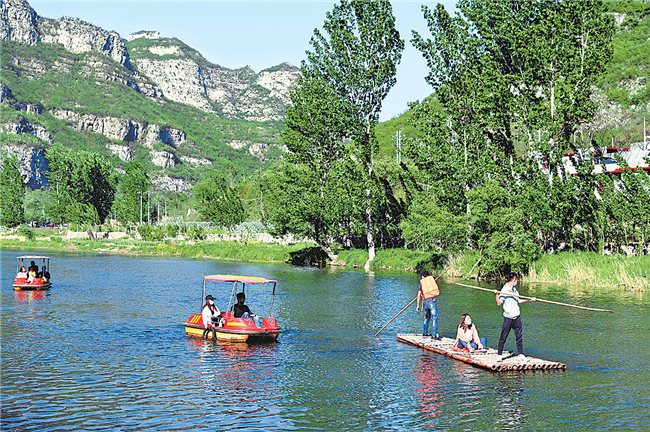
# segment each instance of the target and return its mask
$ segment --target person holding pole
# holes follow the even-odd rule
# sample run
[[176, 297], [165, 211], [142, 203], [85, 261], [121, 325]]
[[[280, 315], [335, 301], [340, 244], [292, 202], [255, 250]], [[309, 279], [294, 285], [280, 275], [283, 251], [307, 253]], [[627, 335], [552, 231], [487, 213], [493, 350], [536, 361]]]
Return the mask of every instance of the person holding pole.
[[[428, 270], [422, 270], [417, 299], [416, 308], [416, 312], [419, 312], [420, 308], [420, 298], [423, 298], [422, 309], [425, 315], [423, 326], [423, 336], [427, 336], [431, 335], [436, 340], [441, 340], [437, 333], [438, 323], [438, 317], [436, 297], [441, 294], [435, 278], [429, 274]], [[428, 333], [429, 322], [433, 319], [432, 330], [432, 334]]]
[[504, 318], [502, 326], [501, 335], [498, 344], [497, 362], [503, 361], [503, 349], [506, 341], [511, 329], [514, 330], [516, 339], [518, 360], [523, 361], [527, 361], [527, 357], [523, 354], [523, 338], [522, 323], [520, 313], [519, 303], [534, 302], [536, 298], [532, 298], [520, 301], [520, 297], [516, 288], [518, 281], [517, 273], [511, 272], [508, 276], [508, 281], [504, 285], [501, 291], [494, 290], [497, 305], [503, 307], [503, 314]]

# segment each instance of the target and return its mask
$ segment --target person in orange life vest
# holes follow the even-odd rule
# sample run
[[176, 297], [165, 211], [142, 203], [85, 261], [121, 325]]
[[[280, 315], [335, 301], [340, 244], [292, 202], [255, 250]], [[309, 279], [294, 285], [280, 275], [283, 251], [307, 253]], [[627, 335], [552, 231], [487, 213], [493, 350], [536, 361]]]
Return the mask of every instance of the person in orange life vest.
[[[416, 310], [418, 313], [420, 309], [420, 298], [423, 298], [422, 309], [425, 314], [423, 326], [423, 336], [427, 336], [431, 335], [435, 340], [441, 340], [437, 333], [438, 323], [438, 316], [436, 298], [440, 293], [439, 288], [434, 278], [430, 275], [428, 271], [424, 270], [421, 274], [421, 278], [417, 297]], [[428, 333], [429, 322], [433, 319], [432, 330], [432, 334]]]

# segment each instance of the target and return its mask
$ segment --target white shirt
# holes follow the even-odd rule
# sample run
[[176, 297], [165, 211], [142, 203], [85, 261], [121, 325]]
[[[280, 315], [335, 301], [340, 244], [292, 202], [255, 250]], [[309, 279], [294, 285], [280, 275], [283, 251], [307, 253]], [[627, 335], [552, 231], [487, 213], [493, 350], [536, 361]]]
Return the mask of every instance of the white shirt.
[[211, 310], [210, 305], [207, 305], [203, 308], [202, 313], [202, 317], [203, 325], [206, 329], [209, 326], [207, 325], [212, 323], [211, 317], [216, 316], [220, 315], [220, 312], [216, 305], [212, 305], [214, 312]]
[[520, 315], [519, 298], [508, 295], [511, 294], [520, 295], [514, 285], [511, 289], [509, 283], [506, 283], [503, 287], [499, 296], [503, 309], [503, 316], [506, 318], [515, 319]]

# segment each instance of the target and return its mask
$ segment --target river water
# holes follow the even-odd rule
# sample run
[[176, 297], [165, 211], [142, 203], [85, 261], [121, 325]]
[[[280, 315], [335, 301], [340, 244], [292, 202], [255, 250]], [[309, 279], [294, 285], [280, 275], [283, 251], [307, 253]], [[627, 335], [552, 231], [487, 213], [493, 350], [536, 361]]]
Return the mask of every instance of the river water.
[[[415, 297], [418, 277], [411, 273], [385, 272], [366, 273], [354, 270], [131, 256], [51, 254], [52, 289], [47, 292], [14, 292], [12, 285], [18, 252], [1, 252], [2, 381], [1, 386], [2, 430], [29, 431], [129, 431], [232, 430], [265, 431], [319, 430], [326, 431], [405, 430], [650, 430], [650, 356], [649, 337], [650, 301], [647, 293], [542, 285], [520, 287], [521, 294], [616, 311], [612, 315], [538, 303], [522, 305], [525, 353], [529, 355], [568, 364], [566, 372], [490, 372], [396, 341], [397, 332], [421, 332], [421, 317], [412, 305], [375, 339], [374, 334]], [[187, 337], [181, 323], [200, 309], [201, 277], [208, 274], [235, 274], [259, 276], [279, 280], [273, 312], [283, 330], [278, 343], [254, 346], [221, 344]], [[454, 336], [462, 312], [471, 313], [481, 336], [488, 336], [488, 345], [495, 347], [503, 319], [491, 293], [455, 286], [449, 278], [442, 282], [438, 305], [441, 335]], [[247, 302], [253, 311], [266, 314], [269, 292], [252, 287], [247, 290]], [[510, 335], [505, 349], [515, 350], [514, 334]], [[216, 303], [225, 310], [225, 300]]]

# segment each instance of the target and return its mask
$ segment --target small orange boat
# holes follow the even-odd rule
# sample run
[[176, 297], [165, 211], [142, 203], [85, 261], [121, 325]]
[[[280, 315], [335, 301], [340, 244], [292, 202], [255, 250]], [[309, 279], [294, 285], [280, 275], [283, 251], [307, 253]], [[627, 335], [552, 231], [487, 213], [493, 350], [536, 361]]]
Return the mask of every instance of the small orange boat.
[[17, 275], [14, 280], [14, 290], [48, 290], [51, 286], [51, 279], [44, 277], [43, 272], [39, 272], [35, 271], [36, 275], [34, 277], [30, 278], [27, 272], [21, 272], [22, 268], [28, 269], [25, 265], [25, 260], [29, 261], [30, 260], [36, 264], [36, 260], [41, 261], [41, 271], [45, 265], [48, 275], [50, 267], [49, 257], [45, 256], [22, 256], [17, 258], [18, 260], [18, 266]]
[[[208, 330], [203, 324], [202, 311], [189, 317], [184, 324], [187, 335], [202, 338], [204, 334], [216, 336], [216, 340], [232, 342], [271, 342], [276, 340], [281, 331], [272, 315], [273, 302], [277, 281], [267, 279], [259, 277], [254, 277], [227, 275], [212, 275], [203, 277], [203, 286], [201, 300], [202, 309], [206, 295], [206, 282], [229, 282], [233, 284], [226, 311], [221, 313], [218, 320], [213, 320], [213, 325]], [[236, 302], [237, 287], [241, 283], [241, 292], [245, 292], [246, 285], [267, 284], [272, 284], [271, 302], [268, 317], [261, 320], [261, 327], [257, 326], [253, 318], [238, 318], [234, 316], [233, 309]]]

